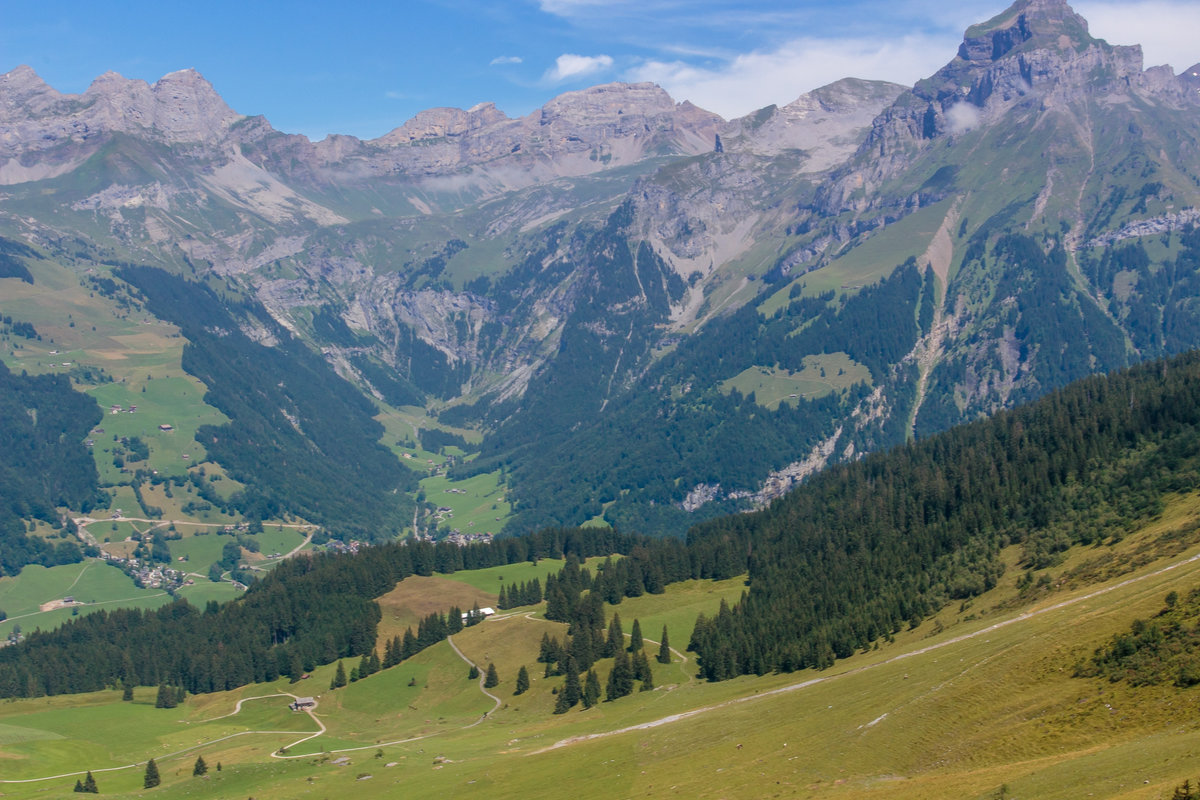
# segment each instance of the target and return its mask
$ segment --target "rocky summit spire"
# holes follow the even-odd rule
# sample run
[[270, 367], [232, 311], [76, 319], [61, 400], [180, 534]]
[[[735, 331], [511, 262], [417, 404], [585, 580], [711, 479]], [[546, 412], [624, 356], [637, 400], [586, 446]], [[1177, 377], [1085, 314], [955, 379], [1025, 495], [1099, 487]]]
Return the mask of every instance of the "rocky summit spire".
[[958, 54], [960, 58], [971, 62], [994, 61], [1013, 52], [1037, 49], [1059, 49], [1089, 45], [1097, 41], [1089, 34], [1087, 21], [1072, 9], [1065, 0], [1018, 0], [1001, 14], [987, 21], [968, 28]]

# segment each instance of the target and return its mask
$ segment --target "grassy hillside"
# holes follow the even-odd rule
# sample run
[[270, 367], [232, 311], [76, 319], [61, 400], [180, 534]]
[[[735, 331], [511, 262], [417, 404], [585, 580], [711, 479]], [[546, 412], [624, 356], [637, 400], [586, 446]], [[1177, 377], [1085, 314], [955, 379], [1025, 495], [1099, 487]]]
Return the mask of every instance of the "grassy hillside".
[[[140, 789], [143, 766], [124, 766], [154, 755], [164, 778], [159, 797], [389, 797], [540, 797], [553, 784], [580, 798], [641, 796], [970, 798], [1017, 797], [1164, 797], [1193, 774], [1200, 731], [1192, 712], [1196, 689], [1133, 686], [1100, 678], [1073, 678], [1074, 666], [1131, 624], [1160, 610], [1166, 595], [1200, 586], [1200, 495], [1174, 496], [1157, 519], [1126, 537], [1106, 556], [1093, 547], [1071, 547], [1060, 564], [1027, 580], [1012, 568], [993, 590], [824, 671], [740, 678], [715, 684], [696, 680], [693, 661], [655, 666], [657, 690], [557, 716], [551, 713], [558, 678], [543, 678], [534, 658], [543, 631], [561, 635], [567, 627], [520, 611], [465, 630], [446, 642], [344, 689], [329, 691], [332, 665], [291, 686], [285, 681], [190, 699], [175, 710], [154, 709], [152, 689], [140, 689], [132, 703], [121, 703], [119, 691], [4, 703], [0, 708], [0, 753], [6, 797], [58, 797], [69, 791], [77, 769], [91, 768], [104, 795], [151, 796]], [[628, 599], [616, 608], [628, 628], [637, 617], [650, 640], [667, 624], [672, 642], [681, 649], [694, 615], [735, 600], [744, 588], [742, 579], [674, 584], [662, 595]], [[423, 586], [422, 602], [450, 604], [490, 579], [476, 573], [458, 573]], [[469, 679], [467, 661], [496, 664], [500, 682], [491, 700]], [[287, 696], [261, 697], [281, 692], [317, 696], [316, 718], [286, 710]], [[514, 697], [514, 676], [523, 663], [530, 669], [532, 689]], [[197, 753], [210, 765], [208, 778], [190, 776]], [[1010, 547], [1004, 558], [1014, 565], [1020, 555]]]

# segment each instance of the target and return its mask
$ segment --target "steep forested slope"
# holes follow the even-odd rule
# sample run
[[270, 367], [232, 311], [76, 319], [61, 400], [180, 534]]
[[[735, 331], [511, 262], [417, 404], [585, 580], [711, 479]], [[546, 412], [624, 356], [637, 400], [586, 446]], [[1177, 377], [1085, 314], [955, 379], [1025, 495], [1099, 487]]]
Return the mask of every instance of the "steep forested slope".
[[99, 497], [96, 467], [84, 443], [88, 433], [103, 417], [94, 399], [74, 391], [66, 377], [14, 375], [0, 362], [0, 540], [0, 575], [15, 575], [26, 563], [49, 565], [78, 562], [82, 556], [73, 536], [57, 542], [26, 535], [24, 519], [39, 519], [61, 530], [58, 506], [88, 511]]
[[[290, 513], [315, 521], [340, 534], [370, 539], [390, 538], [400, 531], [411, 514], [414, 477], [379, 442], [383, 428], [372, 418], [376, 408], [357, 389], [338, 376], [329, 365], [279, 325], [257, 303], [222, 302], [211, 289], [154, 268], [124, 268], [119, 274], [145, 294], [148, 309], [178, 325], [187, 339], [182, 367], [210, 387], [205, 400], [231, 418], [227, 425], [202, 427], [197, 434], [210, 455], [248, 488], [232, 502], [247, 516], [263, 519]], [[241, 326], [275, 343], [269, 346], [253, 341]]]
[[689, 533], [690, 542], [721, 538], [741, 543], [749, 557], [750, 592], [740, 604], [698, 624], [693, 642], [705, 675], [715, 680], [739, 674], [825, 665], [913, 622], [950, 600], [973, 596], [992, 586], [1003, 569], [996, 557], [1001, 546], [1021, 542], [1026, 566], [1039, 569], [1054, 563], [1055, 554], [1072, 545], [1118, 540], [1135, 521], [1154, 515], [1165, 493], [1193, 490], [1200, 475], [1200, 354], [1192, 352], [1174, 360], [1145, 365], [1105, 377], [1088, 377], [1033, 404], [826, 472], [761, 513], [708, 522]]

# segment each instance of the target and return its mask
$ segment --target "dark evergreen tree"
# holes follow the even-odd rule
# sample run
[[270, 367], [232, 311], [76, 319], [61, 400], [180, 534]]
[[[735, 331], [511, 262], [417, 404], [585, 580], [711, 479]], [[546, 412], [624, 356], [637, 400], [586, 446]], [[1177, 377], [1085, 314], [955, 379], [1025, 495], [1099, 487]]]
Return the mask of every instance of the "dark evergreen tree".
[[342, 661], [339, 660], [337, 664], [334, 677], [331, 681], [330, 688], [331, 690], [344, 687], [347, 685], [347, 677], [344, 666]]
[[582, 701], [585, 708], [590, 708], [600, 701], [601, 693], [601, 687], [598, 675], [594, 669], [589, 669], [585, 681], [582, 694]]
[[530, 678], [526, 666], [522, 665], [519, 670], [516, 680], [514, 695], [518, 695], [522, 694], [530, 688]]
[[207, 765], [202, 756], [203, 755], [198, 755], [193, 768], [193, 776], [201, 776], [206, 774], [208, 770]]
[[159, 771], [154, 759], [150, 759], [147, 763], [144, 775], [143, 788], [147, 789], [157, 787], [161, 782]]
[[410, 627], [406, 629], [403, 640], [401, 655], [403, 661], [419, 652], [420, 647], [418, 645], [417, 638]]
[[591, 667], [596, 659], [592, 646], [592, 630], [578, 630], [570, 642], [569, 651], [579, 670], [585, 670]]
[[670, 664], [672, 660], [668, 637], [668, 633], [667, 626], [664, 624], [661, 636], [659, 651], [657, 657], [657, 661], [662, 664]]
[[603, 657], [614, 657], [618, 650], [623, 651], [625, 648], [623, 631], [619, 615], [615, 611], [609, 623], [607, 638], [604, 649]]
[[173, 688], [162, 682], [159, 686], [155, 704], [155, 708], [162, 708], [167, 709], [176, 707], [178, 703], [176, 693]]
[[554, 713], [559, 714], [564, 713], [578, 703], [581, 698], [582, 690], [579, 681], [577, 666], [572, 657], [568, 655], [565, 667], [566, 676], [564, 686], [560, 689], [557, 699]]
[[386, 669], [391, 667], [400, 662], [396, 649], [398, 641], [395, 637], [385, 642], [385, 651], [382, 663], [382, 668]]
[[98, 793], [98, 787], [94, 777], [90, 770], [87, 772], [82, 785], [82, 791], [85, 793]]
[[639, 619], [635, 618], [631, 632], [631, 638], [629, 647], [630, 653], [636, 653], [644, 648], [644, 643]]
[[122, 700], [125, 701], [132, 701], [134, 698], [134, 685], [127, 681], [123, 683]]
[[614, 663], [607, 682], [605, 700], [611, 701], [631, 694], [634, 682], [631, 665], [628, 656], [623, 647], [617, 649], [614, 659]]
[[483, 686], [486, 688], [491, 688], [496, 687], [499, 683], [499, 678], [494, 663], [489, 662]]
[[468, 680], [476, 680], [480, 677], [480, 672], [477, 666], [473, 662], [470, 666], [468, 673]]
[[645, 654], [644, 650], [637, 650], [633, 652], [630, 660], [633, 679], [636, 681], [641, 680], [645, 680], [650, 671], [649, 662]]
[[84, 792], [83, 784], [80, 779], [77, 779], [74, 787], [73, 792], [80, 793]]

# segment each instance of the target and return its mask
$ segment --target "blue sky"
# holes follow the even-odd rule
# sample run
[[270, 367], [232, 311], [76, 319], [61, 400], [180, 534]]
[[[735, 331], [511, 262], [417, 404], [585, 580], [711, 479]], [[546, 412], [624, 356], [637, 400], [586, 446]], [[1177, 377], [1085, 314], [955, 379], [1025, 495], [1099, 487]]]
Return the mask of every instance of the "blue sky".
[[[60, 92], [78, 93], [105, 70], [153, 82], [166, 73], [189, 66], [199, 70], [238, 113], [265, 115], [276, 128], [317, 139], [334, 132], [369, 138], [379, 137], [424, 108], [494, 102], [511, 117], [526, 114], [564, 91], [616, 80], [654, 80], [679, 100], [686, 99], [730, 118], [772, 103], [783, 104], [816, 87], [846, 76], [889, 80], [910, 85], [951, 59], [965, 27], [1001, 12], [1009, 0], [961, 0], [956, 4], [927, 0], [587, 0], [403, 0], [399, 2], [192, 2], [125, 0], [119, 4], [60, 0], [50, 3], [0, 0], [0, 73], [27, 63]], [[1200, 3], [1195, 0], [1082, 0], [1072, 5], [1091, 22], [1092, 33], [1117, 44], [1143, 43], [1148, 64], [1171, 63], [1178, 71], [1200, 61]]]

